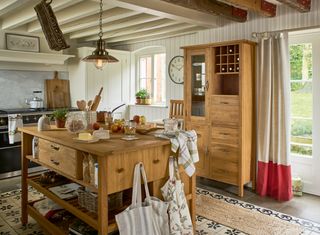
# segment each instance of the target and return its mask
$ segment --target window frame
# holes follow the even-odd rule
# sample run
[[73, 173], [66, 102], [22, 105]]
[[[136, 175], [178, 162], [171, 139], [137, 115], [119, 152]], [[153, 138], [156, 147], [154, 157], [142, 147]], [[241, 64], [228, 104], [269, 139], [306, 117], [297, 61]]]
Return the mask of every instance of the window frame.
[[136, 70], [136, 74], [135, 85], [136, 83], [135, 89], [135, 93], [139, 91], [141, 89], [140, 87], [141, 83], [140, 74], [140, 58], [147, 57], [151, 56], [151, 69], [152, 79], [151, 77], [152, 83], [151, 81], [152, 92], [151, 96], [153, 105], [165, 105], [166, 103], [166, 96], [167, 92], [166, 85], [166, 71], [167, 63], [165, 60], [165, 69], [164, 67], [165, 74], [163, 80], [164, 78], [164, 84], [163, 88], [165, 89], [164, 92], [164, 97], [162, 98], [162, 102], [155, 102], [154, 99], [154, 82], [155, 78], [154, 73], [154, 58], [156, 54], [163, 54], [165, 55], [165, 59], [167, 60], [166, 56], [166, 52], [165, 48], [161, 47], [154, 47], [156, 48], [148, 47], [150, 48], [145, 48], [135, 54], [135, 62], [136, 60], [135, 66]]

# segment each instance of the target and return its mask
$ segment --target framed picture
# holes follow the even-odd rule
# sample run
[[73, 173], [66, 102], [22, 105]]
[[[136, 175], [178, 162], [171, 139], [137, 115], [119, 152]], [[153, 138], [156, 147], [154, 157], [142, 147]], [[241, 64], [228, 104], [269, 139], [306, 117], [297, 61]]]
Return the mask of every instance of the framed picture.
[[21, 35], [19, 34], [6, 33], [5, 35], [6, 41], [6, 49], [11, 50], [19, 51], [34, 52], [40, 52], [40, 38], [36, 36]]

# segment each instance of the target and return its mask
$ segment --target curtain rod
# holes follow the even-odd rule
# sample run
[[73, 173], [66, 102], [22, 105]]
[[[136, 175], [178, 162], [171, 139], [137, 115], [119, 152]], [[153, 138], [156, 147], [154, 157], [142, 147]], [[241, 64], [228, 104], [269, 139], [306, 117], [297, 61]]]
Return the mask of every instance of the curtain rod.
[[291, 32], [304, 30], [315, 29], [320, 28], [320, 25], [316, 26], [313, 26], [303, 27], [287, 29], [279, 30], [270, 31], [260, 32], [252, 32], [252, 37], [255, 38], [259, 37], [260, 36], [264, 36], [271, 33], [287, 32]]

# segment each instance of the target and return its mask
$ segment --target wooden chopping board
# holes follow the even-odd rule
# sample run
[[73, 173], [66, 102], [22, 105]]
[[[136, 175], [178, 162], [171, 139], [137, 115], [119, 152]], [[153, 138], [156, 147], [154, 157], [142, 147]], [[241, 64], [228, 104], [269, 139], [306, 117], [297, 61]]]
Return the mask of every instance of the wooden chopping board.
[[70, 108], [71, 103], [70, 98], [70, 93], [69, 80], [65, 80], [59, 79], [57, 70], [54, 73], [54, 78], [50, 80], [46, 80], [46, 89], [47, 107], [52, 109], [59, 108]]

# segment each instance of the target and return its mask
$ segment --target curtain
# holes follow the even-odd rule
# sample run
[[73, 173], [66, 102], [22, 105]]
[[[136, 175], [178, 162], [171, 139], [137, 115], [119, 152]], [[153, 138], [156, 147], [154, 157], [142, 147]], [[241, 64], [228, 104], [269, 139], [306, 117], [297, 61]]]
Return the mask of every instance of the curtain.
[[260, 196], [269, 196], [282, 201], [290, 200], [292, 197], [292, 188], [290, 158], [290, 138], [289, 115], [290, 80], [288, 38], [288, 33], [277, 33], [260, 38], [258, 44], [257, 91], [257, 158], [258, 156], [257, 191]]

